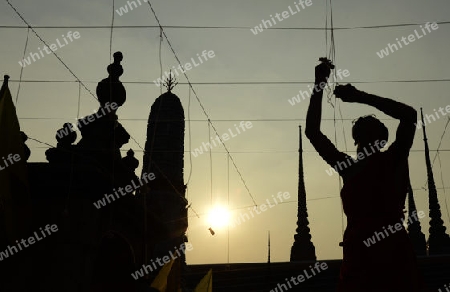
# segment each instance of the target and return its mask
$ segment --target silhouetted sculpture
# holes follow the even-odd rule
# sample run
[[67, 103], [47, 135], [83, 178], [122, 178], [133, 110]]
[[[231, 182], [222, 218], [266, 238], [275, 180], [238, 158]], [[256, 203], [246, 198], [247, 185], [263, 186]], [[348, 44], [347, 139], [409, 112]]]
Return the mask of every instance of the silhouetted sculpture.
[[360, 91], [349, 84], [345, 86], [337, 86], [334, 94], [343, 101], [366, 104], [374, 107], [388, 115], [400, 120], [395, 141], [386, 151], [380, 152], [388, 140], [388, 130], [379, 120], [372, 116], [361, 117], [354, 123], [352, 134], [357, 150], [357, 159], [352, 158], [346, 154], [339, 151], [320, 130], [323, 89], [330, 73], [330, 63], [323, 62], [316, 67], [316, 86], [311, 98], [306, 121], [306, 135], [322, 158], [336, 170], [343, 179], [344, 183], [341, 193], [344, 211], [347, 217], [347, 227], [344, 234], [343, 245], [343, 258], [338, 291], [422, 291], [422, 286], [413, 249], [406, 230], [401, 223], [404, 218], [403, 212], [408, 186], [408, 175], [407, 160], [414, 137], [417, 119], [417, 113], [413, 108], [404, 104]]

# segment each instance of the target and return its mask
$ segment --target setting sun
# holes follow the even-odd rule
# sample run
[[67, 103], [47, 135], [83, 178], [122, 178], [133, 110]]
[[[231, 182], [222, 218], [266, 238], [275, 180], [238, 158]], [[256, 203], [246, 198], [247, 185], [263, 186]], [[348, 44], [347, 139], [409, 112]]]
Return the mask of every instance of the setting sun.
[[228, 226], [230, 217], [229, 211], [225, 208], [220, 206], [216, 206], [209, 211], [207, 224], [208, 223], [210, 227], [215, 228], [220, 228]]

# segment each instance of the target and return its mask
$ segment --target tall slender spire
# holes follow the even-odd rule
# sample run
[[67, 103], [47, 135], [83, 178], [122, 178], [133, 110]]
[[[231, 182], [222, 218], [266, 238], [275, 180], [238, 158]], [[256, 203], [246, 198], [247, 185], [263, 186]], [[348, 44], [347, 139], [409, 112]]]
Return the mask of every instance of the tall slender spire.
[[306, 194], [304, 178], [302, 150], [302, 137], [301, 126], [299, 126], [299, 167], [298, 200], [297, 225], [296, 233], [294, 236], [294, 241], [293, 245], [291, 249], [290, 260], [291, 262], [300, 261], [315, 261], [316, 259], [315, 248], [311, 240], [307, 209], [306, 202]]
[[268, 231], [268, 262], [270, 265], [270, 260], [271, 252], [270, 247], [271, 249], [270, 242], [270, 231]]
[[[410, 224], [408, 219], [408, 234], [414, 249], [417, 256], [423, 256], [427, 255], [426, 240], [425, 236], [421, 230], [420, 220], [413, 220]], [[408, 211], [409, 215], [408, 218], [414, 218], [414, 215], [418, 213], [415, 204], [413, 190], [409, 181], [408, 192]]]
[[423, 133], [425, 148], [425, 158], [427, 169], [428, 184], [429, 196], [429, 211], [430, 221], [429, 234], [428, 245], [429, 255], [444, 254], [450, 253], [450, 238], [448, 234], [446, 234], [446, 229], [441, 218], [442, 215], [440, 210], [440, 206], [438, 200], [437, 192], [433, 175], [431, 162], [429, 153], [429, 149], [428, 145], [422, 108], [421, 109], [421, 119], [423, 127]]

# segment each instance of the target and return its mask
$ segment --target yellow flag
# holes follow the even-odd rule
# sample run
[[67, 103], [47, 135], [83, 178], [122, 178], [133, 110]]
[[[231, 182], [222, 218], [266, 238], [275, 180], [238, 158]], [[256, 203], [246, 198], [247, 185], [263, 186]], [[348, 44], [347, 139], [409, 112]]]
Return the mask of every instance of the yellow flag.
[[179, 292], [179, 291], [181, 287], [181, 261], [179, 257], [175, 258], [175, 259], [168, 277], [168, 281], [167, 285], [166, 292]]
[[5, 80], [0, 92], [0, 210], [4, 215], [4, 226], [8, 239], [12, 242], [19, 240], [27, 236], [29, 219], [31, 215], [31, 208], [26, 164], [26, 160], [24, 152], [23, 141], [21, 137], [19, 123], [8, 85], [8, 80], [9, 76], [5, 76]]
[[165, 264], [159, 272], [155, 279], [153, 281], [151, 285], [151, 287], [157, 289], [161, 292], [165, 292], [167, 287], [167, 282], [172, 266], [174, 262], [172, 259], [169, 263]]
[[194, 291], [195, 292], [212, 292], [212, 269], [210, 269], [203, 279], [202, 279], [196, 287]]

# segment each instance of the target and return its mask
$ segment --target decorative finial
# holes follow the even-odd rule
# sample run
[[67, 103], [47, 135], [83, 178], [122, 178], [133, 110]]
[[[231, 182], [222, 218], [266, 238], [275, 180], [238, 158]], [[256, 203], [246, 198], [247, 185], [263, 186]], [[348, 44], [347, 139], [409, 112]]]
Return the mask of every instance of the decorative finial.
[[98, 85], [96, 91], [99, 101], [102, 107], [106, 107], [105, 106], [107, 102], [115, 102], [120, 108], [126, 100], [126, 91], [123, 85], [118, 78], [123, 74], [124, 71], [120, 63], [123, 59], [123, 54], [120, 52], [115, 52], [113, 55], [114, 60], [113, 63], [107, 66], [108, 78], [103, 79]]
[[131, 149], [127, 151], [127, 155], [123, 158], [122, 157], [122, 161], [127, 168], [131, 171], [134, 172], [137, 167], [138, 167], [139, 163], [138, 158], [137, 160], [134, 156], [134, 151]]
[[121, 64], [120, 64], [123, 59], [123, 55], [120, 51], [113, 53], [114, 62], [107, 67], [107, 71], [109, 74], [111, 79], [117, 81], [119, 78], [123, 73], [123, 69]]
[[61, 129], [57, 130], [56, 136], [55, 137], [58, 143], [58, 146], [68, 146], [72, 144], [76, 141], [77, 135], [77, 134], [73, 128], [73, 125], [70, 123], [64, 123], [63, 127]]
[[4, 81], [3, 86], [9, 85], [8, 84], [8, 80], [9, 82], [10, 76], [8, 75], [4, 75]]
[[167, 91], [170, 93], [171, 91], [178, 83], [174, 77], [173, 76], [170, 69], [169, 73], [169, 77], [165, 82], [164, 80], [163, 86], [166, 87]]
[[113, 55], [114, 61], [114, 63], [119, 63], [120, 65], [120, 63], [123, 59], [123, 55], [119, 50], [117, 53], [116, 51]]

